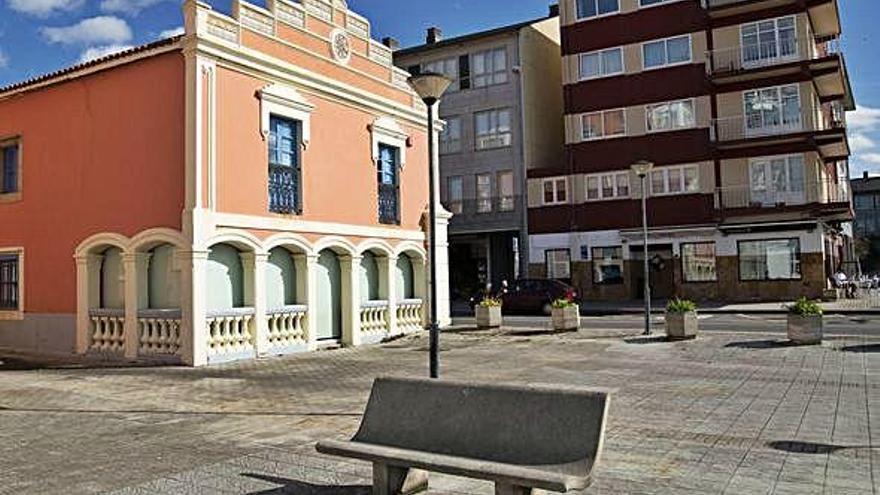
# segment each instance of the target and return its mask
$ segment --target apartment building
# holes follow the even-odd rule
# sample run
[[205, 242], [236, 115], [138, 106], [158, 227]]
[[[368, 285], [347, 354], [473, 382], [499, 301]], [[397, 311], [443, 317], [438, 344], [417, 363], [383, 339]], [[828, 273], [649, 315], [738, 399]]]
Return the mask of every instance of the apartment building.
[[185, 34], [0, 89], [0, 144], [3, 168], [0, 206], [0, 346], [45, 354], [87, 354], [119, 359], [164, 360], [195, 365], [313, 350], [325, 346], [364, 344], [423, 328], [426, 303], [436, 303], [442, 324], [449, 322], [445, 217], [437, 221], [438, 301], [426, 302], [425, 250], [428, 198], [428, 138], [427, 109], [407, 85], [408, 73], [393, 67], [390, 49], [370, 38], [370, 21], [349, 10], [344, 0], [268, 0], [266, 8], [236, 0], [229, 16], [202, 2], [184, 1]]
[[528, 176], [531, 273], [572, 282], [587, 300], [620, 300], [641, 298], [643, 252], [640, 179], [631, 172], [631, 164], [642, 159], [655, 163], [644, 188], [648, 198], [649, 254], [653, 295], [661, 299], [674, 296], [731, 301], [771, 300], [821, 296], [832, 271], [852, 250], [849, 223], [853, 219], [848, 180], [848, 147], [844, 113], [855, 106], [839, 41], [841, 26], [837, 0], [564, 0], [561, 4], [566, 156], [564, 165], [530, 170]]
[[862, 271], [869, 273], [880, 273], [880, 177], [870, 176], [866, 171], [862, 177], [851, 181], [852, 185], [855, 214], [854, 231], [860, 251], [859, 255]]
[[443, 73], [455, 81], [440, 104], [440, 115], [447, 125], [440, 137], [440, 181], [443, 204], [453, 215], [449, 225], [450, 283], [454, 295], [467, 296], [490, 286], [498, 290], [503, 280], [511, 281], [527, 271], [527, 213], [525, 199], [526, 169], [557, 166], [562, 162], [563, 134], [558, 9], [551, 7], [550, 16], [513, 25], [444, 40], [438, 28], [429, 28], [425, 44], [394, 52], [396, 66], [413, 73], [431, 71]]

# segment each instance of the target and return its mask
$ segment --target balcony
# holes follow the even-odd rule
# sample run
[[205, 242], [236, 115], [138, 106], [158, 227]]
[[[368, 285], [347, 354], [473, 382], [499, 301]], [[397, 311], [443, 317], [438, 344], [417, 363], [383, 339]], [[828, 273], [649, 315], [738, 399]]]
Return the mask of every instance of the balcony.
[[835, 36], [841, 34], [841, 24], [837, 0], [791, 0], [701, 0], [703, 6], [708, 12], [711, 19], [716, 20], [742, 15], [765, 10], [795, 5], [804, 5], [806, 10], [809, 15], [813, 33], [818, 37]]
[[466, 198], [460, 201], [444, 201], [444, 207], [453, 214], [450, 224], [450, 230], [455, 233], [461, 233], [476, 232], [484, 230], [518, 229], [522, 221], [523, 199], [522, 195], [511, 195], [507, 196], [495, 196], [483, 198]]
[[[764, 69], [773, 68], [803, 62], [824, 60], [830, 63], [823, 64], [809, 64], [818, 70], [827, 69], [826, 64], [836, 68], [836, 58], [841, 53], [839, 40], [834, 38], [818, 43], [813, 37], [786, 39], [779, 39], [769, 42], [754, 44], [741, 44], [736, 46], [720, 48], [707, 53], [709, 75], [718, 82], [739, 81], [755, 76]], [[801, 65], [795, 65], [791, 68], [796, 72], [801, 70]], [[774, 70], [774, 76], [778, 76], [780, 71]]]
[[400, 223], [399, 194], [399, 189], [397, 185], [393, 184], [379, 184], [378, 195], [378, 213], [379, 223], [389, 225], [396, 225]]
[[767, 215], [789, 215], [793, 213], [802, 213], [811, 217], [824, 218], [831, 220], [849, 221], [853, 218], [850, 186], [848, 181], [836, 182], [827, 178], [826, 180], [808, 180], [801, 185], [793, 184], [779, 186], [768, 184], [763, 186], [743, 185], [725, 186], [716, 190], [716, 208], [721, 211], [723, 217]]

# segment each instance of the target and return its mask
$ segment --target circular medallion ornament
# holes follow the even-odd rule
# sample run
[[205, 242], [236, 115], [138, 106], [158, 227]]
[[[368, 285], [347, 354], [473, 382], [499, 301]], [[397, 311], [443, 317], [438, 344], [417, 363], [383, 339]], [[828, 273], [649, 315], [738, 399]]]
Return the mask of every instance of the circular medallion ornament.
[[334, 59], [338, 62], [346, 64], [350, 61], [351, 55], [351, 43], [348, 34], [339, 28], [331, 32], [330, 37], [331, 51]]

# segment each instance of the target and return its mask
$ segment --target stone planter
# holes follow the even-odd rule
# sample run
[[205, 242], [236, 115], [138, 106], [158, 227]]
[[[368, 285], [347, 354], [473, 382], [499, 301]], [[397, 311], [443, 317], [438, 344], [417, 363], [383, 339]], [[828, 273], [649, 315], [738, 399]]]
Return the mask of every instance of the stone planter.
[[697, 338], [698, 332], [698, 317], [696, 312], [693, 311], [684, 313], [666, 313], [666, 330], [667, 338], [671, 340], [684, 340]]
[[486, 307], [477, 305], [475, 308], [476, 323], [478, 328], [499, 328], [502, 324], [502, 310], [501, 306], [492, 306]]
[[559, 331], [572, 330], [576, 330], [580, 328], [580, 321], [579, 306], [575, 305], [574, 306], [562, 308], [552, 308], [551, 314], [553, 329]]
[[788, 314], [787, 332], [789, 340], [796, 344], [818, 344], [822, 342], [823, 334], [823, 318], [821, 315], [811, 316], [802, 316], [794, 314]]

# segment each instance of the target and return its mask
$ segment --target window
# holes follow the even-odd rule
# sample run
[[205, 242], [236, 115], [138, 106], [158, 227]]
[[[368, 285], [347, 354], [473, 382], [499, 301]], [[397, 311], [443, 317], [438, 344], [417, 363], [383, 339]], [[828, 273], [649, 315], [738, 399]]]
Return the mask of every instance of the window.
[[377, 165], [378, 199], [378, 217], [380, 223], [394, 225], [400, 223], [399, 200], [399, 181], [398, 177], [399, 163], [399, 148], [385, 144], [379, 143], [379, 159]]
[[647, 43], [643, 44], [642, 48], [643, 52], [643, 69], [649, 69], [691, 62], [692, 61], [691, 38], [690, 34]]
[[665, 3], [670, 3], [679, 0], [640, 0], [639, 4], [641, 8], [642, 7], [648, 7]]
[[689, 128], [696, 126], [694, 104], [694, 100], [682, 100], [680, 101], [670, 102], [647, 106], [647, 127], [649, 132], [655, 132]]
[[775, 206], [779, 204], [803, 204], [805, 200], [805, 189], [804, 158], [800, 154], [784, 157], [762, 158], [752, 160], [749, 167], [750, 183], [750, 197], [753, 204], [768, 206]]
[[461, 151], [461, 117], [448, 117], [446, 120], [446, 126], [439, 136], [439, 150], [440, 154], [447, 154]]
[[717, 281], [716, 254], [715, 242], [709, 242], [707, 243], [694, 243], [681, 245], [681, 253], [683, 277], [685, 282], [712, 282]]
[[619, 12], [619, 0], [577, 0], [577, 19], [585, 19], [612, 14]]
[[623, 52], [622, 48], [614, 48], [580, 55], [580, 79], [583, 80], [610, 76], [623, 73], [624, 71]]
[[273, 115], [270, 119], [269, 150], [269, 183], [268, 187], [269, 201], [269, 208], [271, 212], [287, 214], [294, 213], [301, 214], [300, 189], [300, 156], [299, 125], [297, 121], [278, 117]]
[[543, 179], [543, 205], [557, 205], [567, 203], [567, 186], [566, 179], [562, 178]]
[[454, 214], [458, 214], [462, 213], [463, 193], [463, 178], [460, 176], [451, 176], [448, 178], [447, 197], [447, 208]]
[[10, 142], [5, 144], [0, 141], [0, 157], [2, 168], [0, 171], [0, 194], [10, 194], [20, 192], [20, 150], [18, 142]]
[[653, 170], [651, 173], [651, 195], [668, 195], [694, 193], [699, 191], [699, 170], [697, 165], [687, 165], [685, 166], [665, 167]]
[[790, 280], [797, 280], [801, 279], [800, 264], [800, 244], [798, 239], [783, 239], [777, 240], [739, 241], [738, 250], [741, 281]]
[[746, 132], [748, 136], [760, 135], [801, 129], [801, 114], [799, 88], [797, 84], [767, 88], [743, 92], [745, 110]]
[[506, 83], [508, 79], [507, 70], [507, 55], [505, 47], [472, 54], [471, 71], [471, 79], [473, 87], [483, 87], [498, 84]]
[[599, 247], [592, 249], [593, 277], [595, 284], [623, 284], [623, 268], [622, 247]]
[[626, 134], [626, 126], [625, 111], [622, 109], [617, 109], [587, 114], [582, 117], [582, 136], [584, 140], [590, 140], [622, 136]]
[[442, 74], [449, 78], [452, 82], [447, 91], [457, 91], [459, 88], [458, 80], [459, 76], [459, 69], [458, 58], [451, 58], [429, 62], [422, 65], [420, 73], [432, 72]]
[[19, 252], [0, 252], [0, 312], [17, 312], [22, 311], [21, 302], [21, 276], [20, 269], [21, 256]]
[[744, 67], [752, 67], [775, 63], [781, 60], [794, 58], [798, 57], [798, 44], [795, 17], [789, 16], [781, 18], [766, 20], [754, 23], [745, 24], [741, 25], [741, 39], [743, 63]]
[[488, 213], [492, 211], [492, 174], [478, 174], [476, 178], [477, 213]]
[[513, 171], [498, 172], [497, 178], [499, 202], [499, 211], [512, 211], [515, 209], [514, 186]]
[[586, 176], [586, 199], [589, 201], [628, 198], [630, 194], [629, 183], [629, 172], [616, 172], [614, 173], [598, 174]]
[[570, 251], [567, 249], [560, 249], [556, 250], [549, 250], [545, 251], [545, 257], [548, 279], [569, 279], [571, 275], [570, 258]]
[[497, 109], [475, 113], [476, 145], [476, 149], [480, 150], [511, 146], [511, 135], [510, 109]]

